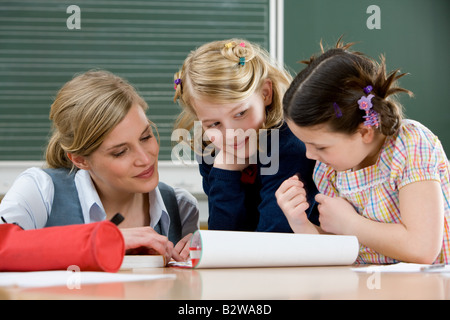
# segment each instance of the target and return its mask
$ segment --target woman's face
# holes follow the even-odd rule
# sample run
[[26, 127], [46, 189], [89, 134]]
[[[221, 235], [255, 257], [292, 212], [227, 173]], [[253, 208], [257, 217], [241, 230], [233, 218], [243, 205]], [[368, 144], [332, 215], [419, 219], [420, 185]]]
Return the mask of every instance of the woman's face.
[[159, 145], [157, 140], [154, 136], [149, 122], [144, 111], [138, 104], [132, 106], [130, 110], [123, 120], [108, 134], [98, 149], [85, 159], [91, 176], [98, 190], [102, 192], [141, 193], [146, 193], [154, 189], [157, 185], [159, 181], [158, 166], [157, 162], [159, 149]]

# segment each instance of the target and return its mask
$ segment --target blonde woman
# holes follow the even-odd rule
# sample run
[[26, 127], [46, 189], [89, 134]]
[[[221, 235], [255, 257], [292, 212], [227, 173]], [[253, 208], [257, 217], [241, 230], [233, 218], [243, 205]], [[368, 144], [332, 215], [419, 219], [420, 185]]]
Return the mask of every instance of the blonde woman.
[[46, 151], [47, 168], [30, 168], [18, 177], [0, 205], [1, 222], [16, 223], [25, 229], [37, 229], [52, 226], [87, 223], [111, 219], [117, 212], [126, 217], [120, 226], [128, 252], [158, 253], [177, 260], [185, 260], [188, 254], [187, 243], [192, 232], [198, 228], [198, 211], [196, 199], [184, 190], [159, 184], [158, 161], [159, 143], [152, 130], [153, 123], [146, 116], [147, 104], [125, 80], [106, 71], [89, 71], [74, 78], [62, 87], [51, 107], [50, 118], [53, 122], [53, 133]]
[[[179, 71], [174, 75], [176, 92], [174, 99], [179, 101], [182, 110], [176, 125], [177, 129], [201, 128], [201, 134], [193, 134], [201, 139], [205, 148], [196, 152], [201, 154], [198, 158], [204, 191], [208, 195], [209, 211], [208, 228], [214, 229], [277, 232], [292, 232], [287, 220], [276, 202], [275, 193], [282, 182], [295, 174], [299, 174], [308, 192], [303, 195], [310, 203], [308, 214], [312, 221], [316, 222], [316, 211], [313, 205], [316, 189], [311, 179], [314, 162], [305, 158], [305, 145], [295, 138], [283, 120], [282, 98], [292, 79], [288, 72], [271, 59], [268, 53], [256, 44], [242, 39], [229, 39], [205, 44], [190, 53]], [[194, 140], [192, 145], [199, 145]]]

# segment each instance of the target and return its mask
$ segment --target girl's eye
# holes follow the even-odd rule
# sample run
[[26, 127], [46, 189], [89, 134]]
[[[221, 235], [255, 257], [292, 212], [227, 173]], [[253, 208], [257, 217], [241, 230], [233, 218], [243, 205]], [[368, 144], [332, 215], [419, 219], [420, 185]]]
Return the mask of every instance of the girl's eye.
[[207, 126], [207, 128], [212, 128], [217, 127], [220, 123], [221, 122], [217, 122], [213, 123]]
[[240, 112], [234, 116], [237, 118], [244, 116], [247, 111], [248, 110], [243, 110], [245, 111]]

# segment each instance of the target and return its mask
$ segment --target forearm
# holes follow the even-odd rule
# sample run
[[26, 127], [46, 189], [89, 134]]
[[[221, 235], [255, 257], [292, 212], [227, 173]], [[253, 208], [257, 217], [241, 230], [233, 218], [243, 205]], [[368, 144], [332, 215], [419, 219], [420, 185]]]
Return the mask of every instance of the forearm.
[[358, 215], [349, 224], [349, 227], [345, 234], [354, 235], [358, 238], [359, 243], [376, 251], [379, 253], [397, 260], [401, 261], [417, 263], [433, 263], [441, 248], [427, 239], [421, 236], [416, 232], [407, 229], [405, 225], [401, 223], [387, 223], [371, 220]]
[[288, 220], [289, 223], [294, 233], [309, 234], [325, 234], [325, 233], [320, 227], [315, 225], [308, 220], [307, 219], [301, 223], [292, 222]]

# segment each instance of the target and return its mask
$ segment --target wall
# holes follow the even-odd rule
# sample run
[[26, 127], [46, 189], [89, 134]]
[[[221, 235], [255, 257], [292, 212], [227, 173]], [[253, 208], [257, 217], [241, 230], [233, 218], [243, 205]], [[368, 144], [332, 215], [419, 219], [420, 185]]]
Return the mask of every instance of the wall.
[[[316, 0], [312, 1], [298, 0], [285, 0], [285, 17], [284, 31], [285, 35], [285, 62], [295, 74], [304, 67], [296, 62], [307, 59], [313, 54], [320, 52], [319, 43], [321, 39], [326, 47], [333, 46], [342, 34], [345, 42], [356, 42], [352, 49], [362, 52], [376, 59], [383, 53], [386, 58], [388, 70], [399, 69], [410, 74], [400, 80], [401, 86], [414, 92], [414, 98], [410, 98], [406, 95], [400, 95], [399, 98], [405, 109], [406, 117], [419, 121], [432, 130], [440, 139], [448, 156], [450, 152], [450, 113], [447, 108], [450, 97], [449, 83], [450, 63], [449, 55], [450, 49], [449, 33], [450, 29], [450, 1], [446, 0], [425, 1], [421, 0], [346, 0]], [[380, 7], [381, 29], [369, 29], [366, 22], [373, 14], [365, 12], [371, 4]]]

